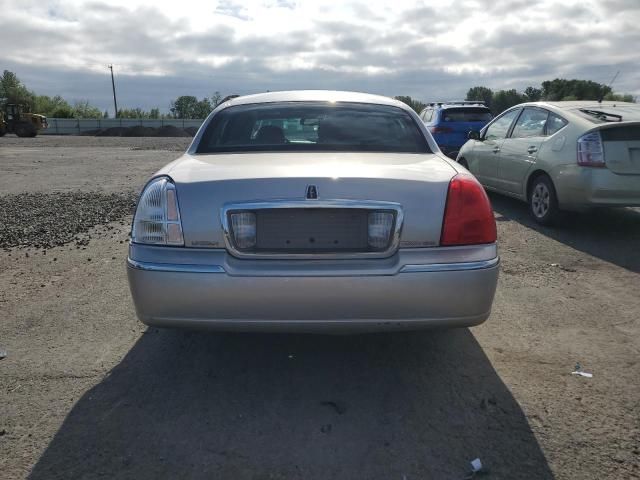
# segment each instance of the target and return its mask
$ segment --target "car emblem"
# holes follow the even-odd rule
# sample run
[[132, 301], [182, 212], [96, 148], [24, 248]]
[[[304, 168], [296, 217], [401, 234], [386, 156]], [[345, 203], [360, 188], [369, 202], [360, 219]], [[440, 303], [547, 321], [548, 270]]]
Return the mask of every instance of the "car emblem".
[[308, 185], [306, 189], [306, 199], [317, 199], [318, 197], [318, 191], [316, 186], [314, 185]]

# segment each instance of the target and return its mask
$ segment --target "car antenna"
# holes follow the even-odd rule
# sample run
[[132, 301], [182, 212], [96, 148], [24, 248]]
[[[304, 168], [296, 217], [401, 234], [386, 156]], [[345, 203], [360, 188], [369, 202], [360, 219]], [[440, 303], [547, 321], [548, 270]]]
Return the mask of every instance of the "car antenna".
[[[618, 70], [610, 82], [608, 86], [610, 88], [618, 76], [620, 72], [619, 70]], [[598, 103], [601, 103], [605, 95], [605, 90], [603, 87], [602, 92], [598, 100]]]

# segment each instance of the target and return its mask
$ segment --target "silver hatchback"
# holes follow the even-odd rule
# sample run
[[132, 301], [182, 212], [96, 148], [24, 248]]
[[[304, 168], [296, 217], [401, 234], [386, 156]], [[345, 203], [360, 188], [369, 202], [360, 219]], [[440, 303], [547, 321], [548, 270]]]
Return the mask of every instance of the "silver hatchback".
[[521, 104], [505, 111], [479, 132], [470, 132], [470, 139], [459, 152], [456, 160], [471, 171], [486, 188], [527, 201], [534, 219], [543, 225], [552, 223], [560, 210], [581, 210], [589, 207], [640, 206], [640, 104], [620, 102], [566, 101], [562, 102], [542, 102]]

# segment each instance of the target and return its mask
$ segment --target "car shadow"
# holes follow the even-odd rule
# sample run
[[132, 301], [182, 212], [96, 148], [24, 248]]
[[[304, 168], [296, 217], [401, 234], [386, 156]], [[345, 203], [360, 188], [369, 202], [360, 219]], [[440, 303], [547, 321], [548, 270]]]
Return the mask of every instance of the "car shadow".
[[495, 193], [490, 193], [490, 198], [494, 211], [500, 214], [497, 221], [516, 221], [523, 225], [564, 244], [593, 256], [635, 272], [640, 272], [640, 209], [628, 208], [595, 209], [589, 212], [566, 212], [562, 213], [556, 226], [548, 227], [539, 225], [530, 215], [526, 203]]
[[471, 471], [469, 462], [477, 457], [489, 468], [493, 478], [554, 478], [523, 413], [468, 329], [407, 334], [332, 336], [218, 334], [149, 329], [104, 380], [86, 393], [75, 405], [30, 474], [31, 479], [116, 477], [121, 478], [346, 479], [463, 478]]

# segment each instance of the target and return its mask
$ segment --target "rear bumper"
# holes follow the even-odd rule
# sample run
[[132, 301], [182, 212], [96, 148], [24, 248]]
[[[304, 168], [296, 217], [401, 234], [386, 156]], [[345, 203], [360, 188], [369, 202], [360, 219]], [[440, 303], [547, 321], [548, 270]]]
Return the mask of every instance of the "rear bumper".
[[[477, 325], [489, 316], [497, 282], [499, 261], [494, 246], [485, 246], [481, 256], [478, 251], [466, 260], [445, 263], [407, 263], [408, 260], [424, 257], [420, 251], [416, 254], [396, 254], [393, 259], [367, 260], [364, 264], [339, 266], [339, 262], [309, 265], [314, 262], [253, 261], [239, 260], [222, 253], [218, 263], [164, 263], [139, 260], [128, 258], [128, 278], [138, 317], [147, 325], [222, 330], [232, 330], [346, 333], [361, 331], [410, 330], [434, 327], [459, 327]], [[493, 248], [494, 256], [488, 259], [477, 259], [490, 253]], [[256, 271], [256, 263], [265, 265]]]
[[578, 209], [586, 207], [611, 206], [609, 207], [640, 206], [640, 175], [625, 175], [617, 174], [606, 168], [597, 168], [581, 167], [577, 165], [565, 165], [554, 169], [552, 177], [557, 191], [560, 207], [567, 209]]

